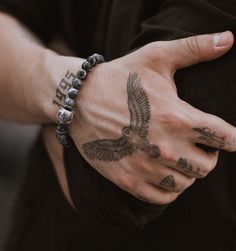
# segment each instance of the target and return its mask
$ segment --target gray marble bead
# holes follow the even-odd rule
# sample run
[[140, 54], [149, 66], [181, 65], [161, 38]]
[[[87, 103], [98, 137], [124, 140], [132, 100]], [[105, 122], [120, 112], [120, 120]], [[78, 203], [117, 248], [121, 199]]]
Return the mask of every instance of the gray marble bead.
[[83, 69], [87, 72], [89, 72], [92, 68], [92, 66], [90, 62], [86, 61], [84, 63], [83, 61], [82, 68]]
[[70, 110], [72, 110], [75, 104], [75, 101], [69, 97], [67, 97], [64, 101], [64, 108], [68, 109], [67, 108]]
[[63, 145], [64, 146], [69, 147], [70, 145], [70, 139], [68, 135], [69, 134], [64, 134], [56, 133], [56, 137], [59, 143]]
[[91, 56], [94, 56], [96, 58], [96, 62], [99, 64], [104, 62], [105, 61], [103, 56], [97, 53], [96, 53]]
[[83, 83], [81, 79], [75, 78], [74, 78], [72, 82], [72, 87], [78, 89], [79, 90], [83, 85]]
[[66, 125], [63, 125], [59, 123], [57, 123], [56, 132], [59, 134], [67, 134], [67, 129]]
[[87, 59], [88, 62], [93, 66], [95, 66], [97, 62], [97, 60], [95, 56], [93, 54], [91, 57], [90, 55]]
[[79, 70], [77, 74], [77, 78], [81, 79], [85, 79], [87, 75], [87, 72], [85, 70], [81, 69], [82, 70]]
[[78, 89], [76, 89], [72, 87], [72, 88], [69, 89], [68, 93], [68, 97], [71, 99], [75, 99], [77, 96], [79, 92]]

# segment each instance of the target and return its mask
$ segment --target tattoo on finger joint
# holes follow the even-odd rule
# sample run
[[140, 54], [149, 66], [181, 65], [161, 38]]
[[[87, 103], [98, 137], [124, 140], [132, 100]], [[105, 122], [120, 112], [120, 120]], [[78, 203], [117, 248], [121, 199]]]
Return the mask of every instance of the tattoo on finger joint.
[[231, 145], [231, 142], [227, 141], [225, 136], [222, 136], [222, 137], [216, 134], [216, 132], [212, 130], [208, 127], [204, 127], [200, 128], [193, 128], [193, 131], [197, 132], [199, 135], [199, 137], [198, 138], [208, 143], [209, 144], [213, 144], [217, 146], [219, 148], [223, 148], [229, 145]]
[[200, 178], [203, 177], [200, 173], [200, 169], [198, 166], [195, 171], [194, 168], [191, 164], [187, 162], [187, 160], [183, 158], [179, 158], [176, 165], [178, 169], [179, 169], [185, 173], [186, 175], [190, 175], [196, 177], [196, 178]]
[[173, 176], [171, 175], [169, 175], [163, 179], [160, 183], [160, 186], [166, 188], [175, 188], [175, 181]]

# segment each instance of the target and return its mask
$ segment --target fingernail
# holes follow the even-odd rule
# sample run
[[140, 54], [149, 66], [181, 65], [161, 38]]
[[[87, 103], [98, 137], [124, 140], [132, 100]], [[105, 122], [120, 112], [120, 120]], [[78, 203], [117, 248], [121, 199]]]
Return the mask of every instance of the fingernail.
[[215, 34], [213, 39], [216, 47], [222, 47], [226, 46], [229, 43], [230, 39], [230, 35], [229, 37], [230, 32], [227, 31], [222, 33], [217, 33]]

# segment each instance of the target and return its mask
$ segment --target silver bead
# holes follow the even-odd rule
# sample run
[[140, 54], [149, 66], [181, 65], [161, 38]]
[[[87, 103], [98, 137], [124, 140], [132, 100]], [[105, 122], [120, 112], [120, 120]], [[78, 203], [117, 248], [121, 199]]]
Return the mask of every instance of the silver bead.
[[88, 62], [93, 66], [95, 66], [97, 62], [97, 60], [95, 56], [93, 54], [91, 57], [90, 55], [87, 59]]
[[72, 83], [72, 87], [76, 89], [80, 89], [81, 88], [83, 84], [81, 80], [76, 77], [76, 78], [73, 79]]
[[64, 146], [69, 147], [71, 142], [70, 143], [70, 138], [68, 134], [61, 134], [57, 132], [56, 135], [56, 139], [57, 137], [58, 142]]
[[86, 61], [84, 63], [83, 61], [82, 68], [82, 69], [86, 71], [87, 72], [89, 72], [92, 68], [92, 66], [90, 62]]
[[69, 89], [68, 93], [68, 97], [72, 99], [75, 99], [79, 92], [78, 90], [72, 87], [72, 88]]
[[60, 108], [57, 114], [57, 119], [60, 124], [70, 124], [72, 122], [73, 118], [73, 112], [71, 111], [69, 111], [63, 108]]
[[72, 109], [75, 104], [75, 101], [72, 99], [68, 97], [64, 100], [64, 105], [70, 107]]
[[57, 134], [67, 134], [67, 129], [66, 125], [63, 125], [59, 123], [60, 124], [57, 124], [56, 130]]
[[103, 56], [100, 54], [96, 53], [91, 56], [94, 56], [96, 59], [96, 63], [100, 64], [104, 62], [105, 62], [105, 60]]
[[77, 74], [77, 78], [81, 79], [85, 79], [87, 75], [87, 72], [85, 70], [81, 69], [82, 70], [79, 70]]

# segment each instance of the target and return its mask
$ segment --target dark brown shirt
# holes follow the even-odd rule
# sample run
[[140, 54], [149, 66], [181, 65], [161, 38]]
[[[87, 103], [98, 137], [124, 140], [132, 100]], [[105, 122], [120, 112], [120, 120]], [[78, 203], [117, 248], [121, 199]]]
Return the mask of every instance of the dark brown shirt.
[[[108, 210], [110, 205], [105, 198], [110, 195], [99, 192], [91, 196], [86, 184], [92, 179], [98, 179], [99, 187], [103, 187], [103, 181], [99, 174], [84, 172], [84, 178], [77, 188], [74, 181], [70, 182], [70, 189], [74, 199], [80, 202], [85, 198], [83, 215], [75, 214], [64, 199], [47, 155], [41, 142], [37, 143], [29, 162], [29, 171], [16, 210], [16, 215], [11, 236], [8, 243], [8, 250], [26, 251], [51, 250], [64, 251], [79, 250], [140, 250], [215, 251], [230, 251], [236, 250], [236, 186], [235, 180], [236, 174], [236, 154], [221, 152], [219, 162], [216, 168], [207, 178], [198, 181], [173, 203], [169, 205], [159, 217], [150, 217], [145, 221], [140, 231], [140, 222], [153, 212], [152, 208], [145, 204], [134, 201], [125, 192], [117, 191], [121, 197], [119, 203], [115, 202], [115, 207]], [[161, 40], [168, 40], [198, 34], [230, 30], [236, 34], [236, 5], [235, 0], [167, 0], [158, 1], [132, 0], [96, 0], [92, 1], [82, 0], [0, 0], [0, 8], [16, 16], [46, 42], [55, 35], [59, 34], [63, 36], [74, 51], [81, 57], [86, 57], [94, 52], [100, 52], [109, 60], [124, 55], [130, 51], [152, 41]], [[218, 115], [236, 126], [236, 92], [235, 75], [236, 63], [235, 56], [235, 45], [229, 54], [213, 62], [201, 64], [179, 71], [175, 77], [180, 97], [184, 99], [199, 109]], [[74, 147], [66, 156], [70, 180], [80, 174], [73, 167], [78, 161], [83, 163], [84, 170], [94, 170], [83, 159]], [[86, 221], [85, 215], [104, 215], [105, 211], [107, 217], [99, 219], [102, 224], [93, 229], [94, 222]], [[138, 224], [129, 225], [125, 219], [127, 210], [129, 210], [128, 220], [137, 215], [140, 211], [142, 216], [132, 221]], [[110, 229], [110, 233], [103, 231], [104, 224]]]

